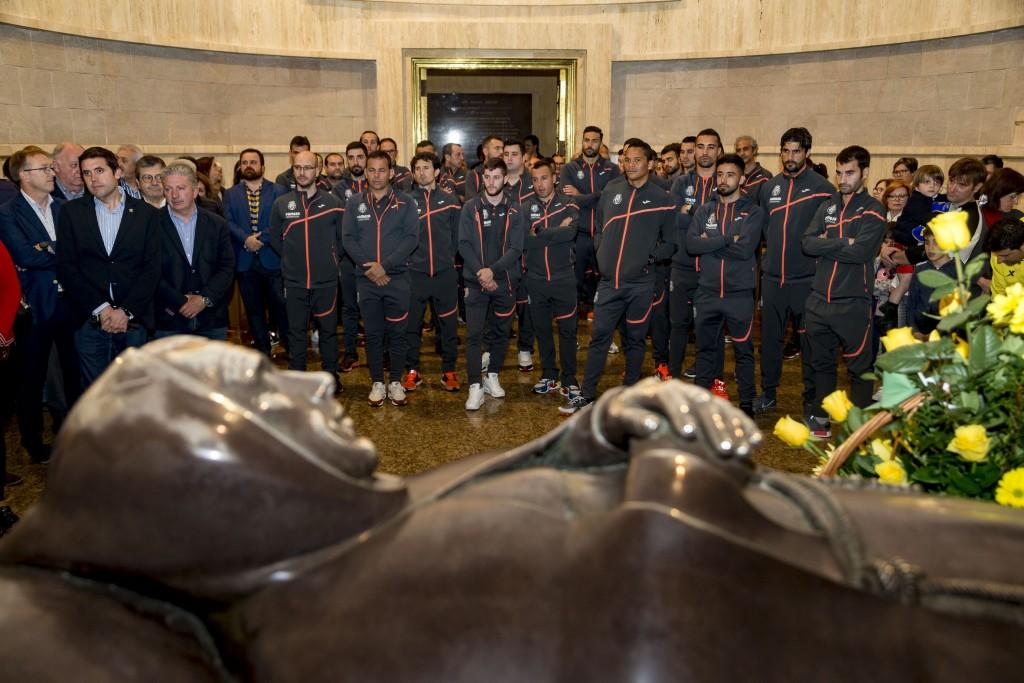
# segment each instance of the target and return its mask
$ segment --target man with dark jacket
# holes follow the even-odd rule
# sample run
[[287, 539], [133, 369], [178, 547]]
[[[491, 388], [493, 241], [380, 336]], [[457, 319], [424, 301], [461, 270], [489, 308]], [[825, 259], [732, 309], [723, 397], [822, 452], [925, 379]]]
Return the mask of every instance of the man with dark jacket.
[[[410, 299], [409, 259], [418, 244], [419, 232], [416, 204], [412, 198], [393, 189], [390, 183], [392, 169], [390, 156], [379, 150], [370, 154], [366, 162], [368, 189], [351, 197], [346, 205], [343, 223], [343, 244], [356, 267], [358, 302], [366, 333], [366, 353], [372, 384], [368, 402], [373, 407], [380, 407], [388, 397], [395, 406], [405, 405], [407, 401], [401, 382], [402, 368], [408, 345], [407, 330]], [[383, 359], [385, 334], [389, 343], [390, 381], [385, 388]]]
[[[292, 169], [297, 189], [277, 198], [272, 209], [269, 229], [271, 246], [281, 255], [281, 266], [288, 320], [289, 369], [306, 371], [307, 333], [311, 319], [316, 323], [319, 334], [319, 347], [322, 370], [338, 376], [337, 311], [339, 260], [342, 253], [342, 217], [344, 210], [336, 196], [320, 190], [317, 184], [317, 162], [312, 152], [301, 151], [295, 155]], [[338, 377], [335, 392], [340, 394], [342, 385]]]
[[753, 417], [753, 404], [756, 394], [752, 332], [754, 313], [754, 290], [756, 286], [755, 257], [765, 222], [764, 212], [740, 189], [745, 180], [743, 159], [734, 153], [719, 158], [716, 164], [716, 183], [717, 201], [705, 203], [695, 212], [689, 225], [686, 240], [687, 251], [703, 259], [695, 298], [697, 350], [696, 385], [709, 389], [716, 378], [716, 360], [724, 351], [723, 326], [732, 337], [741, 409]]
[[761, 166], [757, 160], [759, 148], [756, 139], [748, 135], [737, 137], [734, 143], [734, 151], [745, 163], [744, 173], [745, 181], [740, 190], [752, 199], [755, 203], [759, 201], [760, 190], [762, 185], [772, 179], [772, 175], [768, 170]]
[[295, 190], [295, 179], [293, 169], [294, 160], [299, 151], [311, 151], [311, 144], [307, 136], [297, 135], [291, 139], [289, 146], [289, 155], [288, 168], [276, 177], [275, 182], [289, 190]]
[[[512, 203], [520, 205], [535, 195], [529, 170], [526, 166], [523, 141], [508, 139], [503, 142], [502, 158], [505, 162], [507, 170], [505, 191]], [[534, 343], [534, 331], [529, 309], [530, 296], [527, 290], [527, 278], [520, 278], [518, 289], [516, 293], [517, 315], [519, 327], [517, 335], [517, 361], [519, 370], [524, 373], [533, 370], [532, 352]]]
[[443, 183], [449, 192], [459, 197], [460, 203], [465, 201], [466, 189], [466, 174], [464, 154], [462, 145], [449, 142], [442, 147], [443, 167], [438, 181]]
[[804, 413], [807, 417], [814, 397], [813, 374], [804, 326], [804, 308], [810, 293], [816, 266], [816, 260], [803, 252], [801, 240], [819, 206], [834, 194], [834, 188], [829, 182], [806, 165], [806, 156], [810, 153], [812, 138], [807, 128], [791, 128], [782, 135], [779, 147], [784, 171], [761, 186], [759, 204], [767, 213], [767, 225], [764, 233], [766, 249], [762, 264], [761, 395], [754, 406], [757, 413], [772, 410], [777, 406], [777, 391], [781, 378], [786, 326], [791, 314], [795, 319], [801, 351]]
[[239, 290], [246, 312], [250, 331], [256, 348], [267, 356], [271, 356], [271, 338], [267, 319], [276, 330], [282, 344], [286, 346], [287, 322], [280, 268], [280, 258], [269, 245], [269, 220], [271, 209], [276, 199], [286, 192], [286, 188], [264, 178], [264, 157], [261, 151], [250, 148], [242, 151], [239, 158], [241, 181], [225, 191], [222, 207], [234, 247]]
[[76, 344], [80, 361], [83, 388], [87, 388], [124, 348], [143, 346], [154, 323], [153, 301], [161, 277], [159, 212], [143, 201], [126, 196], [119, 186], [121, 172], [114, 153], [102, 147], [90, 147], [79, 158], [80, 172], [90, 194], [64, 204], [58, 222], [57, 274], [59, 282], [72, 301]]
[[156, 338], [179, 334], [192, 334], [218, 340], [227, 339], [228, 317], [227, 306], [235, 269], [234, 255], [226, 220], [197, 206], [198, 181], [192, 167], [183, 163], [173, 163], [162, 172], [167, 204], [161, 211], [161, 277], [156, 296]]
[[623, 316], [626, 322], [625, 347], [626, 365], [624, 381], [627, 386], [639, 382], [645, 349], [645, 338], [654, 301], [655, 283], [654, 262], [670, 258], [675, 247], [673, 239], [675, 203], [661, 188], [649, 181], [651, 147], [641, 141], [624, 149], [627, 185], [603, 192], [597, 214], [599, 229], [596, 242], [597, 263], [601, 278], [595, 298], [594, 319], [591, 341], [588, 351], [583, 383], [579, 394], [570, 393], [566, 405], [559, 409], [562, 414], [571, 414], [593, 402], [597, 395], [597, 386], [605, 367], [614, 330]]
[[836, 156], [836, 174], [839, 191], [821, 204], [801, 239], [804, 252], [817, 259], [811, 294], [805, 308], [806, 339], [810, 349], [815, 393], [808, 422], [813, 434], [821, 438], [831, 437], [830, 422], [822, 407], [822, 400], [835, 390], [837, 378], [837, 351], [842, 347], [850, 381], [850, 399], [858, 408], [871, 404], [873, 382], [861, 376], [871, 369], [873, 355], [870, 346], [872, 323], [871, 303], [873, 279], [868, 268], [878, 253], [885, 231], [884, 208], [863, 189], [870, 163], [870, 153], [861, 146], [849, 146]]
[[[357, 267], [348, 254], [342, 254], [340, 269], [341, 315], [343, 331], [344, 355], [340, 363], [340, 371], [347, 373], [358, 367], [358, 337], [360, 318], [357, 290]], [[346, 167], [339, 182], [334, 185], [331, 192], [340, 199], [344, 207], [352, 196], [365, 192], [367, 186], [366, 173], [367, 149], [363, 142], [353, 141], [347, 144], [345, 153]], [[369, 141], [376, 141], [376, 133], [367, 130], [362, 136]]]

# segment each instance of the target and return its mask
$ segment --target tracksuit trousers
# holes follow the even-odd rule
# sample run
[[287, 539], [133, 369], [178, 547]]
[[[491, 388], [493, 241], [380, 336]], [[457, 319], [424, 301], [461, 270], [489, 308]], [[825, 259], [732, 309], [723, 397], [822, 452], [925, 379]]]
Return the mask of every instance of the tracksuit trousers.
[[341, 260], [340, 271], [340, 282], [341, 298], [340, 315], [343, 328], [344, 354], [346, 359], [358, 359], [358, 331], [360, 314], [356, 273], [356, 268], [350, 259], [346, 257]]
[[670, 341], [669, 371], [673, 378], [681, 378], [690, 333], [693, 329], [693, 301], [697, 290], [699, 274], [693, 270], [683, 270], [673, 267], [670, 274], [669, 293]]
[[805, 330], [805, 307], [812, 290], [812, 282], [790, 283], [781, 284], [766, 277], [762, 279], [761, 295], [762, 299], [761, 320], [761, 385], [763, 393], [770, 398], [774, 398], [781, 379], [784, 347], [786, 342], [787, 325], [790, 315], [794, 317], [801, 349], [801, 359], [803, 378], [803, 402], [806, 409], [814, 400], [814, 385], [810, 351]]
[[[547, 379], [559, 379], [563, 386], [578, 386], [576, 350], [577, 344], [577, 287], [574, 279], [568, 278], [552, 281], [542, 277], [533, 277], [528, 275], [529, 307], [541, 360], [542, 372], [541, 377]], [[552, 323], [557, 327], [559, 339], [559, 358], [562, 370], [559, 374], [555, 353]]]
[[723, 326], [733, 338], [732, 345], [734, 353], [740, 403], [752, 403], [756, 397], [755, 364], [752, 337], [752, 331], [755, 303], [752, 290], [731, 292], [722, 297], [718, 293], [699, 287], [695, 296], [697, 355], [695, 384], [709, 390], [719, 371], [717, 364], [719, 358], [724, 357]]
[[358, 304], [365, 331], [365, 349], [371, 382], [385, 382], [384, 367], [383, 363], [385, 335], [387, 335], [388, 350], [391, 361], [389, 376], [392, 382], [400, 381], [403, 370], [402, 363], [398, 360], [406, 357], [408, 344], [407, 330], [410, 304], [410, 280], [407, 272], [392, 277], [388, 285], [378, 286], [362, 276], [358, 280]]
[[287, 287], [284, 292], [288, 324], [288, 366], [290, 370], [306, 371], [307, 367], [307, 336], [310, 320], [314, 321], [319, 332], [319, 350], [322, 369], [333, 374], [338, 370], [337, 312], [338, 286], [308, 289], [296, 287]]
[[841, 346], [849, 377], [851, 402], [858, 407], [866, 407], [872, 403], [873, 381], [860, 376], [872, 370], [872, 353], [869, 347], [872, 327], [871, 302], [866, 299], [854, 298], [834, 299], [830, 302], [815, 291], [807, 300], [804, 321], [806, 329], [805, 335], [810, 351], [815, 390], [812, 411], [814, 417], [827, 417], [821, 405], [823, 399], [835, 390], [837, 383], [838, 362], [837, 354]]
[[440, 343], [442, 363], [442, 372], [454, 372], [457, 355], [458, 276], [455, 269], [450, 268], [435, 274], [432, 278], [428, 273], [410, 272], [410, 311], [407, 329], [408, 348], [405, 365], [407, 369], [419, 369], [422, 334], [422, 324], [428, 304], [432, 304], [434, 312], [432, 318]]
[[482, 382], [482, 358], [485, 323], [490, 322], [488, 335], [487, 350], [490, 354], [488, 372], [497, 374], [501, 371], [509, 345], [512, 318], [516, 310], [516, 297], [500, 284], [496, 292], [488, 292], [475, 288], [468, 288], [465, 297], [466, 305], [467, 327], [466, 337], [467, 371], [469, 384], [478, 384]]
[[639, 381], [645, 353], [645, 340], [654, 300], [655, 285], [653, 276], [645, 280], [620, 284], [616, 289], [611, 281], [603, 279], [599, 282], [594, 300], [594, 317], [591, 340], [587, 355], [582, 392], [583, 396], [592, 399], [596, 397], [598, 384], [607, 363], [607, 355], [615, 328], [619, 325], [620, 319], [625, 317], [625, 336], [623, 340], [625, 356], [625, 385], [632, 385]]

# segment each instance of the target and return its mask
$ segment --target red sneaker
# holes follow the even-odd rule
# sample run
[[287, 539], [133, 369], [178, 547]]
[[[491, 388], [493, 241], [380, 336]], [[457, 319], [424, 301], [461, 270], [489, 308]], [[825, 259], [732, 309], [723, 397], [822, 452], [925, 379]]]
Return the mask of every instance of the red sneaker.
[[401, 384], [406, 391], [413, 391], [422, 383], [422, 379], [419, 375], [417, 371], [413, 369], [408, 371], [403, 378]]
[[726, 401], [729, 401], [729, 395], [725, 383], [720, 379], [715, 379], [712, 384], [711, 391], [713, 395]]
[[659, 363], [656, 368], [655, 375], [660, 381], [666, 382], [672, 379], [671, 373], [670, 375], [668, 368], [667, 363]]
[[454, 372], [443, 372], [441, 380], [443, 389], [450, 392], [456, 392], [460, 390], [461, 386]]

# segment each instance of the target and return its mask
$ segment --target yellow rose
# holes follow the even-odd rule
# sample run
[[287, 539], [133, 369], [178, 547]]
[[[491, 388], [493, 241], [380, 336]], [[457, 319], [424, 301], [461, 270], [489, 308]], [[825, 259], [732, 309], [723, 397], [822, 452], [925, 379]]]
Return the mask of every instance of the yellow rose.
[[941, 341], [941, 335], [937, 329], [933, 329], [931, 333], [929, 334], [928, 339], [929, 342]]
[[779, 419], [773, 431], [774, 435], [790, 446], [801, 447], [806, 443], [810, 436], [810, 431], [808, 427], [801, 422], [794, 420], [788, 416]]
[[959, 290], [955, 290], [941, 299], [939, 305], [939, 315], [942, 317], [949, 315], [962, 309], [962, 303]]
[[990, 441], [983, 426], [975, 424], [960, 426], [956, 428], [954, 437], [948, 445], [946, 450], [959, 454], [965, 460], [972, 462], [979, 462], [986, 459]]
[[953, 337], [956, 352], [962, 357], [965, 362], [968, 360], [969, 354], [969, 344], [955, 335]]
[[995, 324], [1007, 324], [1014, 315], [1018, 308], [1020, 303], [1024, 300], [1024, 287], [1019, 283], [1015, 283], [1006, 289], [1004, 293], [1000, 294], [996, 294], [986, 308], [988, 314], [992, 317]]
[[842, 390], [836, 390], [825, 398], [822, 403], [823, 407], [828, 413], [832, 420], [838, 422], [843, 422], [847, 419], [849, 410], [854, 407], [852, 403], [847, 396], [846, 392]]
[[966, 212], [958, 211], [938, 214], [927, 224], [936, 241], [937, 246], [945, 252], [953, 252], [967, 247], [970, 243], [972, 235], [968, 227], [968, 216]]
[[1024, 298], [1017, 303], [1017, 304], [1012, 317], [1009, 322], [1009, 330], [1015, 334], [1024, 334]]
[[891, 485], [904, 485], [908, 484], [905, 470], [900, 463], [894, 460], [888, 460], [875, 465], [874, 469], [880, 481], [883, 483]]
[[893, 455], [892, 444], [889, 440], [873, 439], [869, 445], [872, 454], [884, 461], [889, 461], [893, 460]]
[[1005, 473], [998, 483], [995, 495], [996, 502], [1002, 505], [1020, 508], [1024, 508], [1024, 468], [1016, 468]]
[[919, 343], [913, 335], [911, 327], [902, 327], [890, 330], [881, 340], [887, 351], [893, 351], [904, 346]]

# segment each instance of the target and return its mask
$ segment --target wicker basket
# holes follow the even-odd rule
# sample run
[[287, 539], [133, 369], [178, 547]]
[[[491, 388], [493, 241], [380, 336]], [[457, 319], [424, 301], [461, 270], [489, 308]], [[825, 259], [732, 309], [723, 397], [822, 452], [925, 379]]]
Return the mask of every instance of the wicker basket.
[[[834, 450], [831, 456], [822, 469], [819, 476], [823, 477], [834, 476], [843, 463], [865, 442], [880, 429], [891, 423], [895, 414], [891, 411], [881, 411], [875, 415], [854, 432], [839, 446]], [[913, 414], [924, 402], [927, 397], [925, 393], [918, 393], [902, 402], [899, 406], [899, 411], [909, 416]]]

